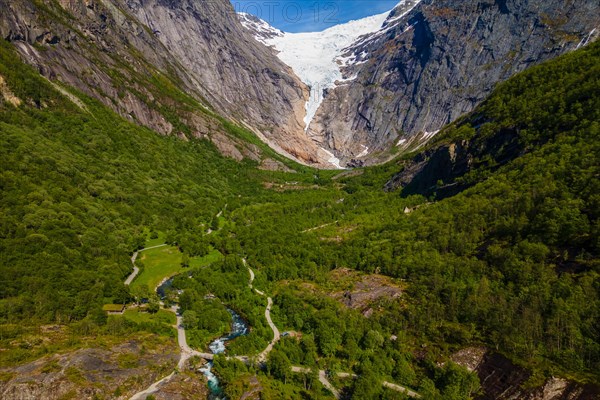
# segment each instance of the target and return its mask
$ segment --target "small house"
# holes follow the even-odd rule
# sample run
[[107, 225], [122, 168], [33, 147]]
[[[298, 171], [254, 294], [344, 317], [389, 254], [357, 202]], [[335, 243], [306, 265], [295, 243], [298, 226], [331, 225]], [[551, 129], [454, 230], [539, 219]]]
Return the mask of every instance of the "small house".
[[126, 308], [125, 304], [106, 304], [103, 306], [103, 310], [109, 315], [119, 314], [123, 314]]

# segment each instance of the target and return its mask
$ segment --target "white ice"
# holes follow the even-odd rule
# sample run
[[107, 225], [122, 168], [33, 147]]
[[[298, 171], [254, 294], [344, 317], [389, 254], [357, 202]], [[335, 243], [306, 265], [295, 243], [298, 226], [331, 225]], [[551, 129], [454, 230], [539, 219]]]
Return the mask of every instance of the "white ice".
[[300, 33], [285, 33], [284, 35], [265, 40], [265, 44], [273, 46], [279, 52], [278, 57], [285, 63], [290, 66], [299, 78], [311, 88], [310, 96], [306, 105], [305, 128], [308, 128], [324, 98], [324, 90], [331, 89], [336, 86], [336, 81], [343, 81], [343, 77], [339, 67], [343, 64], [347, 64], [353, 57], [342, 58], [343, 50], [353, 44], [360, 36], [378, 31], [390, 12], [385, 13], [338, 25], [320, 32]]

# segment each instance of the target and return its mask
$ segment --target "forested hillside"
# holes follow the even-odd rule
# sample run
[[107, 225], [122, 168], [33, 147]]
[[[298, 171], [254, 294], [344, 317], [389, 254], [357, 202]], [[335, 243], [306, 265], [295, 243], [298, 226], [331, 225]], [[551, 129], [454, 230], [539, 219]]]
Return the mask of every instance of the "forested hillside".
[[[328, 198], [322, 192], [301, 197], [291, 192], [284, 204], [235, 211], [232, 218], [240, 222], [235, 232], [250, 260], [260, 266], [270, 280], [309, 280], [324, 284], [330, 278], [321, 271], [347, 267], [370, 273], [377, 272], [403, 280], [407, 295], [392, 315], [383, 314], [380, 329], [385, 337], [402, 332], [409, 347], [428, 346], [426, 359], [436, 360], [440, 352], [474, 343], [482, 343], [537, 371], [528, 383], [535, 386], [551, 375], [575, 376], [584, 381], [599, 383], [600, 340], [598, 326], [600, 305], [599, 262], [600, 82], [600, 43], [532, 69], [499, 86], [482, 107], [447, 129], [430, 149], [453, 143], [471, 143], [471, 148], [480, 149], [486, 141], [508, 130], [515, 132], [514, 145], [472, 158], [471, 167], [463, 175], [451, 177], [460, 183], [459, 194], [438, 202], [417, 196], [404, 197], [402, 192], [381, 193], [382, 186], [397, 163], [365, 170], [362, 176], [342, 179], [343, 191]], [[332, 351], [356, 368], [366, 362], [375, 367], [382, 355], [370, 352], [358, 365], [353, 355], [342, 352], [355, 342], [343, 332], [360, 330], [346, 317], [336, 324], [312, 325], [306, 309], [292, 305], [307, 295], [299, 291], [292, 302], [284, 289], [279, 303], [291, 329], [313, 332], [318, 344], [327, 329], [337, 350]], [[322, 346], [320, 356], [332, 356], [329, 347]], [[379, 372], [382, 377], [394, 373], [392, 366]], [[302, 231], [329, 223], [313, 232]], [[452, 182], [434, 182], [441, 188]], [[410, 157], [398, 164], [411, 165]]]
[[[469, 346], [484, 346], [533, 371], [527, 382], [528, 389], [541, 385], [552, 375], [587, 383], [600, 383], [600, 269], [599, 254], [600, 172], [600, 42], [527, 71], [499, 86], [481, 108], [447, 128], [424, 153], [459, 142], [472, 158], [467, 170], [440, 180], [430, 192], [384, 191], [385, 182], [415, 161], [413, 156], [378, 167], [337, 174], [293, 165], [297, 173], [258, 171], [256, 161], [240, 163], [221, 157], [210, 142], [163, 137], [127, 122], [80, 92], [65, 96], [32, 69], [24, 66], [8, 44], [0, 42], [1, 221], [0, 329], [1, 366], [13, 366], [58, 350], [49, 343], [29, 343], [24, 335], [49, 323], [65, 326], [72, 340], [102, 334], [118, 337], [125, 331], [114, 326], [123, 316], [104, 317], [103, 304], [130, 302], [134, 297], [123, 281], [131, 271], [130, 255], [146, 243], [148, 232], [160, 233], [188, 257], [211, 244], [225, 259], [199, 268], [188, 267], [190, 279], [174, 279], [175, 289], [183, 289], [182, 307], [197, 314], [214, 313], [216, 322], [197, 317], [190, 341], [200, 349], [227, 324], [223, 305], [233, 307], [255, 327], [254, 334], [233, 342], [231, 351], [244, 354], [262, 348], [271, 332], [264, 326], [262, 302], [247, 289], [247, 272], [242, 257], [256, 270], [256, 285], [274, 297], [273, 318], [281, 330], [296, 332], [276, 345], [264, 370], [217, 358], [216, 368], [230, 397], [235, 398], [246, 389], [249, 378], [258, 377], [264, 398], [318, 397], [323, 393], [315, 377], [290, 373], [292, 364], [357, 374], [359, 378], [336, 381], [357, 399], [402, 397], [381, 385], [383, 379], [412, 387], [427, 399], [467, 399], [485, 393], [476, 376], [448, 361], [454, 351]], [[475, 151], [506, 130], [512, 132], [511, 146], [486, 153]], [[172, 331], [130, 322], [128, 328], [169, 336]], [[435, 197], [439, 189], [454, 184], [457, 188], [442, 201]], [[206, 307], [206, 296], [216, 294], [224, 304]], [[247, 132], [230, 126], [241, 139], [256, 140]]]
[[111, 301], [125, 301], [128, 295], [122, 282], [131, 269], [130, 253], [144, 244], [143, 228], [201, 235], [210, 225], [212, 218], [227, 202], [236, 201], [238, 193], [251, 198], [261, 193], [256, 162], [239, 163], [221, 156], [208, 140], [183, 141], [174, 137], [162, 137], [149, 130], [125, 121], [94, 101], [74, 91], [79, 106], [54, 88], [31, 68], [24, 66], [7, 43], [0, 41], [0, 75], [5, 82], [1, 88], [6, 99], [10, 90], [19, 103], [18, 107], [5, 100], [0, 103], [2, 178], [2, 230], [1, 239], [2, 261], [0, 314], [6, 322], [31, 321], [67, 323], [84, 318], [91, 310]]

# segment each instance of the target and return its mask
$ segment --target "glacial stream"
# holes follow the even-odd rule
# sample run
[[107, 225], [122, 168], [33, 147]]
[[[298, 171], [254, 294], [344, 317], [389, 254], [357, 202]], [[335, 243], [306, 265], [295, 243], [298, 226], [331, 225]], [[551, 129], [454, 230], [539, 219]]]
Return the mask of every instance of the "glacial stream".
[[[246, 323], [235, 311], [228, 309], [229, 312], [232, 316], [231, 332], [225, 336], [221, 337], [210, 343], [209, 348], [212, 354], [221, 354], [225, 352], [227, 342], [236, 338], [248, 334], [248, 327]], [[212, 372], [213, 362], [209, 361], [206, 366], [200, 369], [207, 378], [210, 391], [209, 399], [214, 400], [223, 400], [225, 398], [219, 385], [218, 377]]]
[[[211, 354], [221, 354], [225, 352], [226, 348], [226, 343], [238, 337], [248, 334], [249, 329], [247, 324], [240, 315], [231, 309], [227, 308], [232, 317], [231, 331], [226, 335], [217, 339], [210, 343], [209, 347]], [[209, 361], [200, 371], [207, 377], [210, 392], [209, 399], [212, 400], [224, 400], [225, 398], [219, 385], [219, 381], [216, 375], [212, 372], [213, 362]], [[170, 278], [161, 283], [157, 288], [156, 291], [159, 297], [163, 300], [166, 298], [166, 293], [172, 286], [173, 278]]]

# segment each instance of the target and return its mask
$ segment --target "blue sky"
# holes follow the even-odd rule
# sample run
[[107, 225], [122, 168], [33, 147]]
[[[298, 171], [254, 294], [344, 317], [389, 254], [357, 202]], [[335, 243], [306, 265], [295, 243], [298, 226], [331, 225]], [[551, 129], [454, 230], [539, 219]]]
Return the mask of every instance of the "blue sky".
[[337, 24], [391, 10], [401, 0], [231, 0], [236, 11], [254, 14], [280, 29], [289, 32], [301, 32], [320, 31]]

